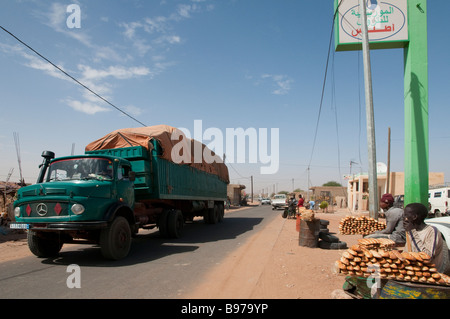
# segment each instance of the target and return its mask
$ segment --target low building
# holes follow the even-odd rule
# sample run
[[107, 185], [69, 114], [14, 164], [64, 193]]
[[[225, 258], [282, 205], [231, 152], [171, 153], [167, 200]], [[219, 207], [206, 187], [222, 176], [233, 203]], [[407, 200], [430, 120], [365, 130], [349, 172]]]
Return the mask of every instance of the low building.
[[234, 206], [238, 206], [240, 205], [243, 198], [242, 193], [242, 189], [243, 191], [246, 187], [245, 185], [237, 184], [228, 184], [227, 187], [227, 196], [230, 200], [230, 204]]
[[[369, 193], [368, 184], [368, 173], [359, 173], [349, 176], [345, 176], [348, 181], [347, 192], [348, 204], [351, 211], [368, 211], [368, 197]], [[388, 192], [394, 196], [404, 195], [404, 172], [390, 172], [389, 187], [387, 187], [387, 172], [378, 172], [377, 176], [378, 196], [378, 200], [380, 200], [382, 195]], [[429, 172], [429, 185], [444, 184], [444, 173]]]
[[334, 206], [337, 208], [347, 208], [347, 187], [337, 186], [317, 186], [315, 187], [310, 187], [311, 193], [309, 193], [309, 197], [317, 203], [317, 207], [323, 201], [327, 201], [330, 206]]

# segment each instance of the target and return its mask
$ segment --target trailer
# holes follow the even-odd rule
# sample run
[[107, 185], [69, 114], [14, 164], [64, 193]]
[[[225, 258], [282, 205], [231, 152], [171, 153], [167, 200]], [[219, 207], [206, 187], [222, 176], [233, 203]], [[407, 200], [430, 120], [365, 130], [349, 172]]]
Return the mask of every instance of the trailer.
[[[181, 236], [185, 222], [190, 221], [200, 215], [207, 224], [216, 224], [224, 219], [224, 203], [226, 199], [229, 180], [227, 167], [218, 157], [204, 145], [189, 139], [177, 129], [166, 125], [117, 130], [87, 145], [83, 155], [54, 158], [54, 153], [47, 151], [43, 152], [43, 161], [37, 183], [20, 189], [14, 205], [15, 222], [10, 224], [11, 228], [28, 230], [28, 244], [32, 253], [39, 257], [51, 257], [58, 254], [64, 243], [98, 243], [104, 257], [116, 260], [126, 257], [129, 252], [133, 236], [141, 229], [158, 228], [161, 236], [168, 238], [177, 238]], [[207, 160], [198, 161], [192, 157], [199, 145], [202, 151], [210, 155]], [[183, 161], [179, 162], [175, 157], [180, 154]]]

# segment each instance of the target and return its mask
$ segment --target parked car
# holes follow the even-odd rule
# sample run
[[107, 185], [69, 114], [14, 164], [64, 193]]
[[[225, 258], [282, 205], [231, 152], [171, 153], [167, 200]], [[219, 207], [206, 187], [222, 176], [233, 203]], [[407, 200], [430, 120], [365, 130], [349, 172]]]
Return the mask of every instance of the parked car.
[[449, 251], [450, 243], [450, 216], [447, 216], [443, 217], [439, 217], [427, 219], [425, 219], [425, 223], [432, 226], [436, 227], [441, 233], [444, 239], [444, 260], [447, 260], [446, 261], [443, 268], [441, 272], [448, 274], [450, 274], [450, 249]]
[[394, 202], [393, 206], [397, 208], [402, 208], [403, 210], [404, 206], [404, 195], [398, 195], [394, 197]]
[[260, 201], [261, 205], [266, 205], [266, 204], [270, 205], [271, 203], [271, 202], [270, 198], [262, 198]]
[[450, 197], [450, 187], [444, 187], [440, 188], [430, 189], [428, 194], [429, 200], [430, 206], [431, 204], [430, 211], [430, 217], [440, 217], [444, 216], [448, 214]]
[[287, 196], [284, 194], [275, 194], [271, 201], [273, 211], [274, 210], [279, 208], [283, 208], [287, 206]]

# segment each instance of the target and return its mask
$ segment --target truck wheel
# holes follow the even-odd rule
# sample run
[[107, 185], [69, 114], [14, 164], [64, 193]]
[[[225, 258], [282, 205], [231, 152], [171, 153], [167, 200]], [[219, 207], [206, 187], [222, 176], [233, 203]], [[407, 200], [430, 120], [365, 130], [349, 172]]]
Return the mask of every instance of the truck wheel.
[[158, 221], [158, 225], [160, 234], [161, 237], [165, 238], [169, 237], [168, 228], [168, 218], [170, 210], [166, 209], [165, 209], [160, 216]]
[[214, 224], [218, 223], [219, 217], [219, 212], [218, 208], [216, 204], [214, 204], [214, 207], [210, 209], [208, 209], [208, 223], [210, 224]]
[[168, 234], [170, 238], [180, 238], [182, 234], [182, 231], [184, 227], [184, 218], [182, 212], [178, 210], [170, 210], [168, 216], [167, 220], [167, 224]]
[[63, 245], [63, 243], [59, 240], [59, 236], [56, 234], [48, 234], [40, 236], [35, 231], [29, 231], [27, 235], [27, 239], [29, 248], [32, 253], [38, 257], [44, 258], [53, 257], [57, 256]]
[[219, 213], [218, 217], [218, 221], [221, 222], [223, 221], [224, 217], [224, 207], [223, 203], [219, 203], [218, 206]]
[[131, 231], [130, 226], [127, 220], [121, 216], [117, 216], [113, 221], [107, 228], [101, 231], [100, 240], [100, 244], [102, 255], [106, 258], [110, 259], [117, 260], [121, 259], [127, 256], [129, 252], [131, 244]]

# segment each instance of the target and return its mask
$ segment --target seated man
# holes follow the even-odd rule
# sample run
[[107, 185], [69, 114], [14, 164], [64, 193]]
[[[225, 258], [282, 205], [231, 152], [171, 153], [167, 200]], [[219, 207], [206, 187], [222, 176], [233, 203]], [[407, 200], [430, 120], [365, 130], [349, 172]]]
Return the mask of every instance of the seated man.
[[435, 264], [438, 271], [444, 273], [448, 272], [447, 268], [448, 262], [448, 255], [446, 251], [448, 249], [444, 243], [443, 237], [439, 230], [432, 226], [425, 224], [424, 221], [428, 214], [428, 210], [425, 205], [418, 203], [411, 203], [405, 207], [403, 223], [406, 231], [408, 242], [405, 251], [418, 252], [423, 252], [431, 257], [431, 262]]
[[383, 230], [375, 232], [369, 235], [365, 236], [365, 238], [387, 238], [392, 240], [398, 245], [404, 245], [406, 241], [406, 237], [405, 232], [403, 225], [403, 211], [401, 208], [397, 208], [393, 207], [394, 199], [392, 195], [387, 193], [383, 195], [380, 201], [380, 208], [383, 209], [386, 220], [386, 228]]

